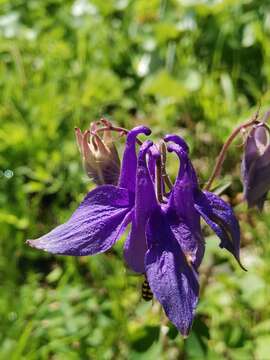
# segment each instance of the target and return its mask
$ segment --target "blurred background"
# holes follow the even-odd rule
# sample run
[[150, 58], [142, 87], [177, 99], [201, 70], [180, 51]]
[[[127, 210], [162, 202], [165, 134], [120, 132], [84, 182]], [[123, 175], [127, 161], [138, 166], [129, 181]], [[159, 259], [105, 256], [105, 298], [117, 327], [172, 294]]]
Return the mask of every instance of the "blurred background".
[[[141, 122], [151, 127], [155, 138], [174, 131], [184, 136], [190, 144], [192, 157], [202, 185], [206, 182], [222, 144], [235, 125], [251, 117], [261, 101], [263, 111], [270, 103], [270, 4], [268, 0], [74, 0], [0, 0], [0, 295], [0, 359], [99, 359], [199, 359], [270, 360], [270, 226], [270, 203], [266, 202], [265, 211], [260, 214], [238, 201], [242, 190], [240, 179], [241, 137], [233, 144], [226, 160], [221, 178], [215, 185], [231, 184], [223, 194], [232, 203], [241, 222], [242, 236], [242, 262], [249, 271], [245, 273], [225, 251], [218, 248], [218, 239], [206, 228], [207, 251], [201, 270], [202, 293], [191, 335], [185, 342], [173, 327], [165, 321], [158, 305], [143, 302], [140, 289], [143, 278], [130, 275], [125, 268], [122, 258], [122, 240], [108, 253], [92, 257], [78, 258], [54, 256], [26, 247], [24, 239], [37, 237], [67, 219], [93, 184], [85, 176], [75, 141], [74, 125], [85, 129], [91, 121], [105, 115], [116, 124], [129, 128]], [[176, 164], [170, 161], [169, 172], [173, 178], [176, 174]]]

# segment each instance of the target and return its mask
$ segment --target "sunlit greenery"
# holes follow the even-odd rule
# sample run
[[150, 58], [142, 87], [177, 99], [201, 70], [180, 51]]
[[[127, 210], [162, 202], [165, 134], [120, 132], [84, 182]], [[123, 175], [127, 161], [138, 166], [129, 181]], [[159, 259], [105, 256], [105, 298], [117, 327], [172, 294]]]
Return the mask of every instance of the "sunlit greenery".
[[[206, 229], [207, 253], [201, 269], [202, 294], [191, 336], [185, 342], [166, 320], [157, 304], [143, 303], [140, 292], [142, 278], [130, 275], [122, 260], [122, 241], [106, 254], [83, 258], [53, 256], [27, 247], [24, 240], [37, 237], [67, 219], [93, 184], [84, 175], [74, 136], [74, 126], [87, 127], [90, 121], [105, 116], [121, 126], [130, 127], [140, 123], [150, 125], [155, 137], [176, 131], [187, 139], [191, 147], [192, 157], [202, 185], [207, 180], [222, 143], [236, 124], [251, 117], [261, 103], [263, 109], [270, 105], [270, 4], [268, 0], [74, 0], [0, 0], [0, 319], [0, 359], [72, 359], [181, 359], [196, 359], [269, 360], [270, 352], [270, 203], [266, 202], [265, 211], [261, 214], [238, 201], [242, 189], [240, 180], [241, 138], [230, 149], [220, 180], [214, 185], [232, 184], [225, 192], [226, 197], [235, 207], [242, 229], [242, 260], [249, 272], [243, 272], [232, 258], [219, 248], [217, 238]], [[173, 178], [177, 172], [172, 158], [169, 170]]]

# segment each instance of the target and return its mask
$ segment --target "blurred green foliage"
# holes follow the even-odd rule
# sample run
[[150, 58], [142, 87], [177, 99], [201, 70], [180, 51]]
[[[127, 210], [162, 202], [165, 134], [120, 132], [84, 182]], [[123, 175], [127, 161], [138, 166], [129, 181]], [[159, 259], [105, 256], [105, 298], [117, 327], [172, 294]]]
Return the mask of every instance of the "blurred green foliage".
[[[236, 208], [242, 227], [242, 259], [249, 272], [244, 273], [227, 254], [218, 248], [216, 237], [207, 233], [207, 253], [201, 271], [202, 294], [191, 336], [184, 341], [162, 315], [158, 304], [143, 303], [140, 296], [141, 278], [128, 275], [122, 260], [122, 242], [108, 253], [89, 258], [56, 257], [28, 248], [24, 242], [26, 238], [35, 238], [67, 219], [91, 186], [83, 173], [72, 130], [75, 125], [85, 128], [90, 121], [104, 115], [126, 128], [142, 122], [151, 126], [156, 136], [175, 131], [185, 136], [191, 145], [193, 158], [202, 183], [206, 181], [222, 142], [236, 124], [252, 115], [260, 102], [266, 106], [270, 99], [270, 4], [268, 0], [105, 0], [0, 0], [0, 283], [0, 359], [133, 359], [199, 359], [268, 360], [270, 356], [270, 265], [270, 222], [268, 201], [263, 215], [248, 210], [243, 203]], [[231, 149], [225, 165], [226, 179], [233, 184], [226, 192], [232, 203], [240, 190], [239, 169], [241, 146]], [[170, 162], [171, 175], [175, 175], [175, 165]]]

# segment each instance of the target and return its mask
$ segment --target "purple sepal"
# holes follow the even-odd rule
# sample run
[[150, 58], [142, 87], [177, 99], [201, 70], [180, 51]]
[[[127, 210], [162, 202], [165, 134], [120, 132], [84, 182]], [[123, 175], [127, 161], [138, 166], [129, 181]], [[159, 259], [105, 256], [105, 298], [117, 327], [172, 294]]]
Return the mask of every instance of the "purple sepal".
[[77, 209], [66, 223], [60, 225], [47, 234], [36, 240], [28, 240], [27, 243], [34, 248], [42, 249], [51, 253], [58, 254], [78, 256], [84, 256], [104, 252], [113, 246], [113, 245], [121, 235], [130, 221], [132, 207], [134, 204], [134, 197], [128, 190], [109, 185], [103, 185], [88, 193], [88, 194]]
[[150, 287], [154, 295], [163, 307], [166, 314], [173, 324], [176, 326], [183, 336], [187, 336], [190, 330], [194, 316], [195, 310], [197, 304], [199, 292], [199, 286], [196, 273], [190, 264], [189, 265], [168, 223], [165, 215], [159, 210], [151, 215], [147, 228], [147, 237], [148, 249], [145, 259], [145, 265], [147, 277]]
[[213, 193], [205, 191], [204, 192], [198, 191], [195, 197], [195, 207], [199, 213], [221, 240], [220, 247], [225, 248], [234, 255], [240, 266], [245, 270], [243, 266], [240, 261], [240, 229], [238, 221], [235, 215], [231, 206]]

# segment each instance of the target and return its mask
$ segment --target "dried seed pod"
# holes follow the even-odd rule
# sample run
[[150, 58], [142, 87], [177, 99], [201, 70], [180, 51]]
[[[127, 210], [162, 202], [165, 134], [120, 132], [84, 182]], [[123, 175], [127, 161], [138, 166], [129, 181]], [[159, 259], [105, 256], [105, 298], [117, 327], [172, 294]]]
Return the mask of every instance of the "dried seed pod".
[[92, 123], [89, 130], [82, 132], [79, 128], [75, 128], [75, 132], [78, 146], [81, 154], [85, 170], [89, 178], [91, 178], [97, 185], [110, 184], [116, 185], [117, 184], [120, 172], [120, 161], [117, 150], [113, 142], [110, 130], [104, 131], [102, 137], [96, 132], [97, 127], [96, 123]]

